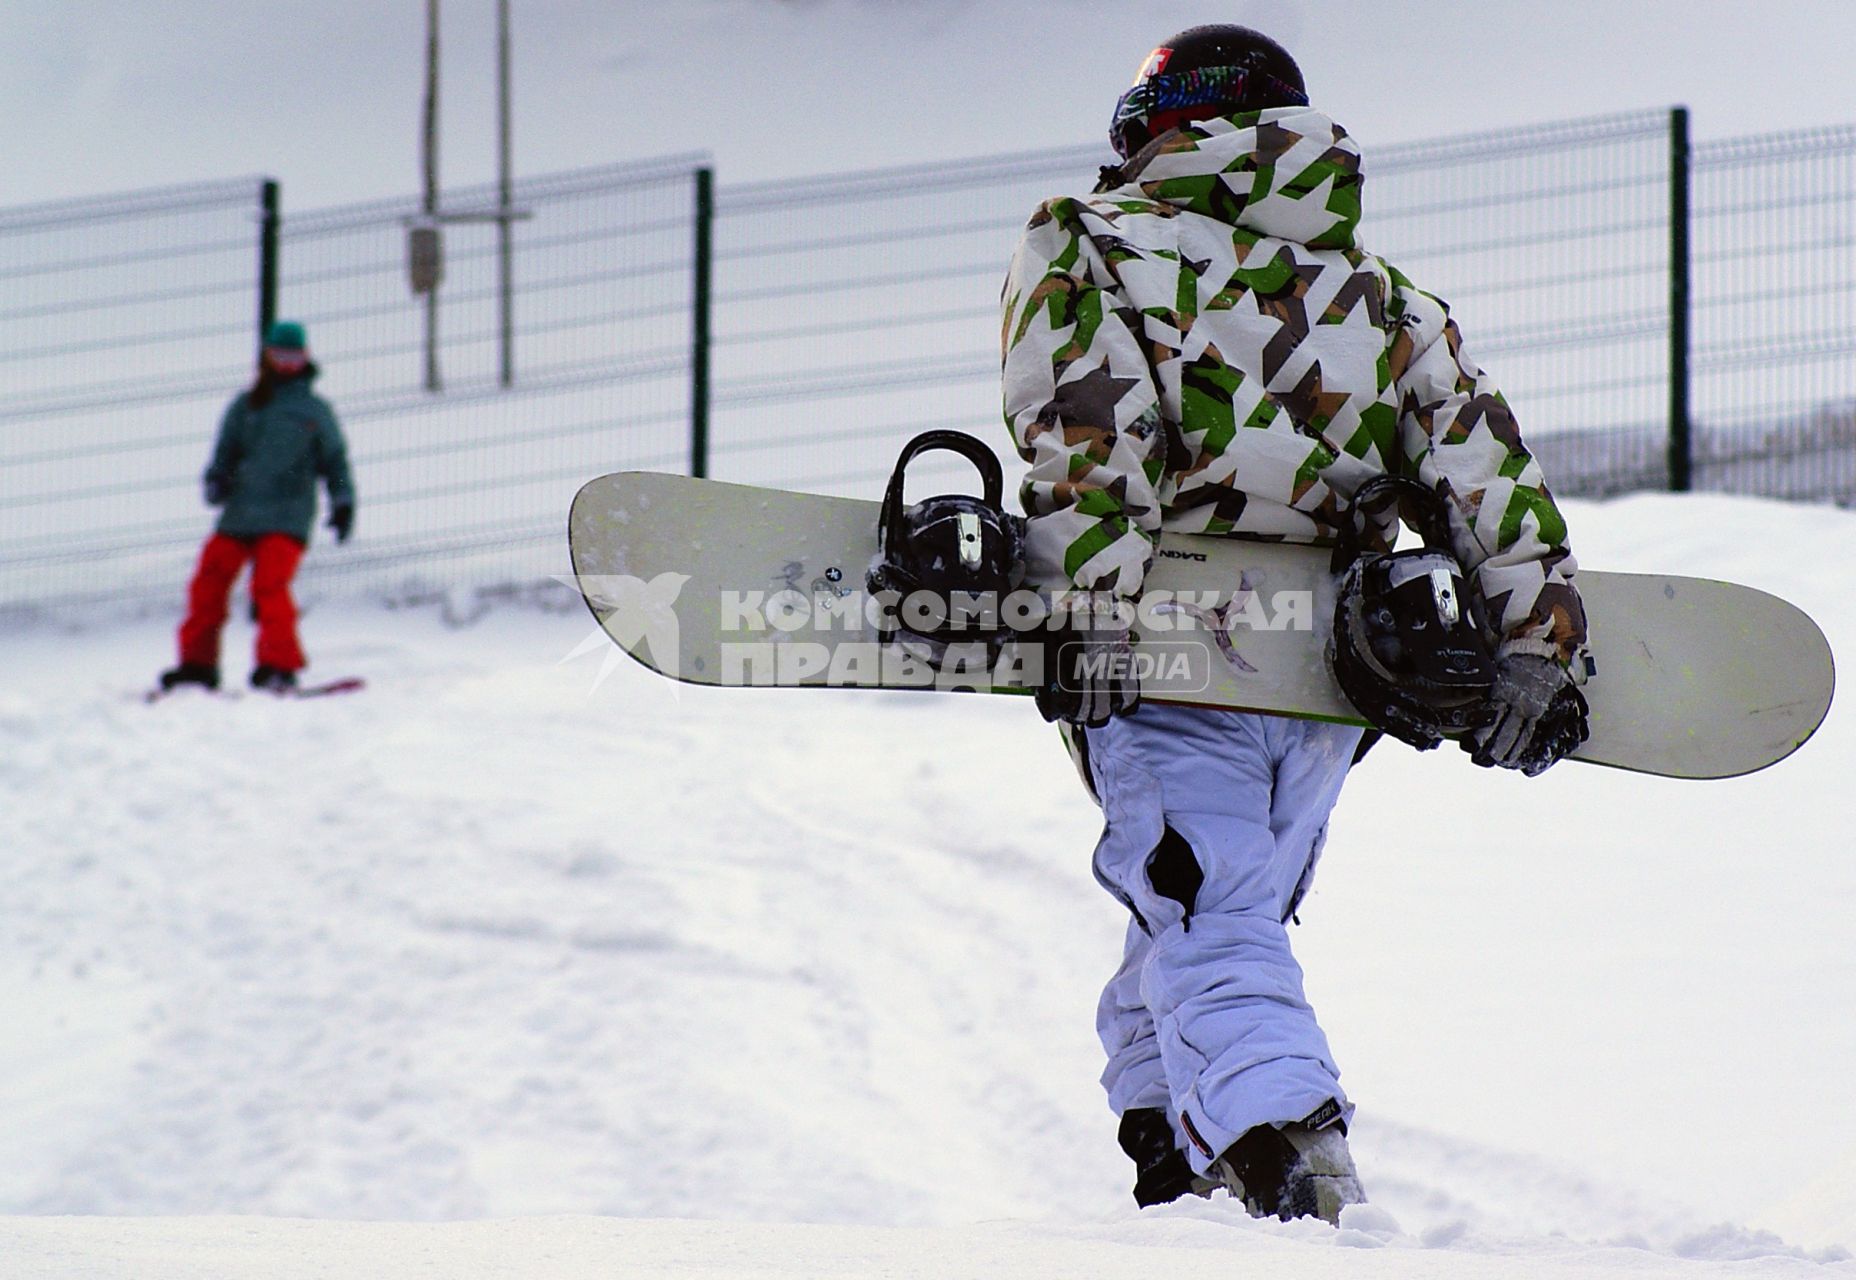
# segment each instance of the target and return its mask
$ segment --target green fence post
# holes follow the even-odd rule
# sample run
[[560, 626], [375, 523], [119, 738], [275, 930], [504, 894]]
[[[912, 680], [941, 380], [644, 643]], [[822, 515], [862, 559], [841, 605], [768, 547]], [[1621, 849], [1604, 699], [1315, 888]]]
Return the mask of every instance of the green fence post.
[[1672, 492], [1688, 492], [1692, 486], [1692, 441], [1689, 398], [1690, 386], [1690, 154], [1688, 108], [1673, 107], [1670, 122], [1669, 434], [1668, 445], [1668, 485]]
[[260, 346], [270, 325], [276, 320], [279, 264], [280, 186], [276, 180], [265, 180], [261, 185], [260, 198], [259, 273], [258, 288], [258, 332]]
[[690, 474], [696, 477], [707, 477], [709, 458], [709, 402], [714, 204], [713, 168], [703, 167], [695, 170], [694, 267], [692, 311]]

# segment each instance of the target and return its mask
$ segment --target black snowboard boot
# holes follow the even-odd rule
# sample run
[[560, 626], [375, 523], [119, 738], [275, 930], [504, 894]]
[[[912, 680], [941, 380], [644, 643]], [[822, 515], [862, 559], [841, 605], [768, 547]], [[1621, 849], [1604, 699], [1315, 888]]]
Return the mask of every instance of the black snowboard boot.
[[297, 686], [296, 672], [262, 664], [253, 669], [249, 678], [250, 685], [254, 689], [280, 694], [291, 693]]
[[1177, 1142], [1171, 1123], [1162, 1108], [1131, 1108], [1122, 1116], [1118, 1134], [1119, 1145], [1136, 1165], [1137, 1176], [1132, 1194], [1141, 1208], [1173, 1201], [1188, 1193], [1208, 1197], [1219, 1183], [1195, 1174]]
[[1338, 1226], [1342, 1207], [1366, 1201], [1347, 1145], [1344, 1125], [1335, 1122], [1316, 1130], [1299, 1121], [1282, 1126], [1260, 1125], [1246, 1132], [1213, 1164], [1212, 1169], [1254, 1217], [1275, 1217], [1285, 1221], [1299, 1217], [1318, 1217]]
[[162, 690], [172, 690], [178, 686], [193, 684], [216, 690], [220, 684], [220, 675], [218, 667], [197, 663], [182, 662], [178, 665], [161, 673], [159, 677], [159, 683]]

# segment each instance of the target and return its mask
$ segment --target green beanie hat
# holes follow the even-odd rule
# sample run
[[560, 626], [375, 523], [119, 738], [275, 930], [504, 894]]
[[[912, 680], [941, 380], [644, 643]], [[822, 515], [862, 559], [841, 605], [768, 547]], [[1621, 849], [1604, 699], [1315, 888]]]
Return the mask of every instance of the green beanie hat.
[[264, 340], [264, 346], [300, 350], [306, 349], [306, 336], [304, 327], [301, 323], [293, 321], [275, 321], [267, 329]]

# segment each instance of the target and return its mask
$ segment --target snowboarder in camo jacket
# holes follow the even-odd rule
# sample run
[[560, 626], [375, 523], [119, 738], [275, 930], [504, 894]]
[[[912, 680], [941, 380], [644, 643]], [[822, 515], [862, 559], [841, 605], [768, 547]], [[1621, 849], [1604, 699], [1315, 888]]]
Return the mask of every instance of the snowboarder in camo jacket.
[[[1091, 197], [1047, 200], [1026, 226], [1003, 293], [1004, 413], [1020, 456], [1031, 466], [1022, 486], [1031, 584], [1111, 603], [1137, 599], [1157, 547], [1171, 531], [1317, 543], [1337, 541], [1354, 491], [1383, 474], [1412, 478], [1445, 500], [1452, 546], [1500, 638], [1490, 723], [1464, 743], [1478, 763], [1538, 772], [1564, 748], [1534, 739], [1543, 712], [1583, 668], [1585, 627], [1564, 523], [1500, 393], [1468, 356], [1446, 306], [1356, 243], [1361, 193], [1360, 154], [1342, 128], [1309, 106], [1300, 69], [1283, 48], [1248, 28], [1212, 25], [1184, 31], [1152, 54], [1116, 110], [1110, 137], [1120, 157]], [[1285, 928], [1308, 888], [1334, 803], [1363, 736], [1351, 726], [1178, 706], [1142, 704], [1131, 666], [1086, 662], [1089, 653], [1128, 653], [1127, 611], [1097, 608], [1072, 634], [1085, 661], [1048, 675], [1038, 706], [1062, 728], [1107, 822], [1093, 859], [1096, 877], [1131, 911], [1124, 960], [1099, 1002], [1098, 1030], [1109, 1060], [1103, 1079], [1143, 1206], [1225, 1186], [1257, 1215], [1339, 1217], [1342, 1206], [1364, 1199], [1344, 1135], [1353, 1109], [1304, 991]], [[1384, 550], [1397, 527], [1389, 511], [1364, 532]]]
[[178, 633], [179, 664], [160, 676], [164, 690], [188, 683], [218, 688], [220, 637], [233, 584], [248, 560], [252, 565], [251, 592], [258, 628], [251, 686], [279, 693], [291, 691], [306, 661], [296, 632], [297, 612], [289, 587], [307, 545], [315, 515], [317, 478], [325, 481], [330, 505], [329, 525], [344, 543], [352, 529], [356, 501], [343, 437], [331, 406], [310, 388], [320, 369], [309, 357], [302, 325], [280, 320], [267, 329], [254, 385], [236, 397], [224, 413], [212, 457], [203, 479], [206, 503], [224, 508], [214, 533], [204, 545], [188, 594], [188, 611]]

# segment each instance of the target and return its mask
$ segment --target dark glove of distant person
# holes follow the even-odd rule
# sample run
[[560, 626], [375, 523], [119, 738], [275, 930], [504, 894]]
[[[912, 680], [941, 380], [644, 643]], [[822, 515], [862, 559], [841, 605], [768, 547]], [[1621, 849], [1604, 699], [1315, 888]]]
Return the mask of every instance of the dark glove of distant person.
[[1039, 711], [1048, 722], [1060, 720], [1089, 727], [1104, 726], [1112, 716], [1131, 713], [1140, 705], [1139, 680], [1133, 660], [1133, 603], [1106, 592], [1075, 592], [1057, 602], [1063, 624], [1046, 635], [1042, 681], [1035, 694]]
[[350, 538], [355, 512], [352, 504], [342, 504], [332, 508], [326, 525], [335, 531], [338, 543], [344, 543]]
[[231, 497], [232, 487], [229, 477], [220, 472], [209, 470], [203, 478], [204, 498], [207, 505], [216, 507], [224, 505]]
[[1472, 731], [1463, 742], [1474, 763], [1486, 767], [1517, 769], [1532, 778], [1583, 744], [1588, 735], [1587, 704], [1567, 669], [1550, 657], [1534, 654], [1513, 654], [1501, 660], [1489, 701], [1490, 720], [1482, 727]]

